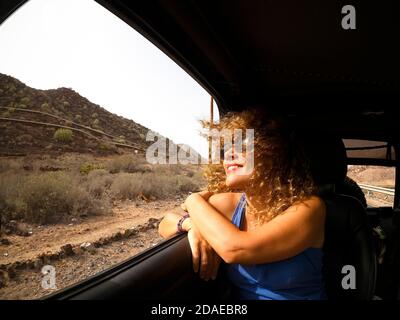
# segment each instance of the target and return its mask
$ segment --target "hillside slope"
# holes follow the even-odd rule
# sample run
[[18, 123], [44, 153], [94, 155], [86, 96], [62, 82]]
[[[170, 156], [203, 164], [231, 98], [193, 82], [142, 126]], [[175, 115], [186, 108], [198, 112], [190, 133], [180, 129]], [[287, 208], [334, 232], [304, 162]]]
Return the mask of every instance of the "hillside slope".
[[[68, 88], [60, 88], [53, 90], [40, 90], [29, 87], [15, 78], [0, 73], [0, 155], [16, 155], [20, 154], [74, 152], [101, 154], [130, 152], [135, 149], [142, 153], [149, 144], [145, 139], [148, 129], [140, 124], [112, 113], [83, 97], [73, 90]], [[62, 127], [68, 128], [74, 133], [71, 141], [67, 143], [54, 140], [54, 132]]]

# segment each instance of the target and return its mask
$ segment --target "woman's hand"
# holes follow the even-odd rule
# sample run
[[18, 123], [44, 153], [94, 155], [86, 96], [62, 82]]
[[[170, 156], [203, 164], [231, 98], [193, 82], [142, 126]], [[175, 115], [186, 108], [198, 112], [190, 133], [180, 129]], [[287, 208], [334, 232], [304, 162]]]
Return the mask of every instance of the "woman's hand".
[[[222, 260], [214, 250], [200, 233], [192, 223], [190, 223], [190, 228], [188, 232], [188, 238], [192, 253], [193, 268], [196, 273], [200, 271], [200, 278], [207, 281], [211, 279], [215, 280], [221, 260]], [[202, 192], [191, 194], [181, 206], [182, 210], [188, 211], [186, 205], [186, 201], [199, 196], [206, 201], [214, 194], [208, 191], [202, 191]]]
[[196, 273], [200, 270], [200, 278], [206, 281], [210, 279], [215, 280], [221, 260], [221, 259], [213, 249], [208, 243], [201, 235], [198, 231], [195, 226], [191, 226], [193, 227], [188, 231], [188, 238], [192, 253], [193, 268]]
[[201, 196], [205, 201], [208, 201], [209, 199], [214, 193], [206, 190], [197, 193], [193, 193], [186, 198], [185, 202], [181, 204], [181, 208], [185, 211], [187, 212], [188, 210], [187, 211], [186, 201], [190, 198], [192, 198], [196, 196], [197, 195]]

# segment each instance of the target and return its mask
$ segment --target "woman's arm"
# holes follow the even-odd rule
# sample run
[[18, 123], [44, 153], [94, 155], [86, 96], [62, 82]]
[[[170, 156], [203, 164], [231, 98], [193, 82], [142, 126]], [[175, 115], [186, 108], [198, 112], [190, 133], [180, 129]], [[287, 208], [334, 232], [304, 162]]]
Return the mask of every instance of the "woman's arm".
[[[192, 253], [192, 261], [194, 272], [199, 272], [199, 277], [207, 281], [207, 280], [216, 278], [221, 259], [214, 250], [191, 222], [191, 218], [187, 218], [183, 224], [183, 229], [188, 231], [188, 239]], [[231, 219], [232, 214], [237, 203], [240, 197], [240, 194], [228, 193], [223, 193], [221, 194], [215, 194], [208, 198], [208, 202], [221, 214], [226, 216], [229, 219]], [[159, 230], [160, 235], [167, 238], [177, 233], [177, 224], [182, 215], [173, 212], [169, 212], [160, 223]], [[185, 213], [183, 209], [181, 213]]]
[[[176, 212], [168, 212], [164, 217], [160, 223], [158, 229], [160, 236], [166, 239], [167, 239], [177, 234], [177, 225], [179, 221], [186, 212], [185, 211], [181, 209], [177, 209]], [[186, 232], [190, 230], [191, 226], [191, 223], [190, 218], [186, 218], [188, 219], [185, 219], [182, 225], [182, 229], [186, 231]]]
[[[215, 194], [209, 197], [207, 201], [220, 214], [224, 215], [230, 220], [236, 205], [239, 200], [241, 194], [235, 193], [221, 193], [219, 194]], [[177, 225], [180, 219], [186, 212], [180, 208], [175, 210], [167, 213], [162, 220], [159, 225], [158, 231], [160, 235], [164, 238], [169, 238], [173, 236], [177, 233]], [[182, 227], [185, 231], [189, 231], [192, 226], [192, 222], [190, 218], [188, 218], [183, 223]]]
[[192, 223], [196, 225], [200, 232], [223, 260], [228, 263], [256, 264], [265, 263], [282, 260], [296, 255], [309, 247], [322, 245], [325, 216], [325, 207], [323, 201], [317, 197], [313, 197], [302, 203], [290, 207], [286, 212], [254, 230], [248, 231], [241, 231], [229, 221], [226, 217], [221, 215], [208, 203], [197, 194], [192, 194], [185, 201], [186, 206], [191, 217]]

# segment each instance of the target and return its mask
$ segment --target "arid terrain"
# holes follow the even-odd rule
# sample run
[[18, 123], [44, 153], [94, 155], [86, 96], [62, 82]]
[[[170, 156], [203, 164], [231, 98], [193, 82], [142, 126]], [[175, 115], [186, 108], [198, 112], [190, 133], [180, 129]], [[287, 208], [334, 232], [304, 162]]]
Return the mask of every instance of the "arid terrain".
[[1, 264], [9, 266], [7, 284], [0, 289], [0, 299], [32, 299], [41, 297], [54, 291], [50, 289], [43, 289], [41, 285], [42, 278], [41, 269], [44, 264], [55, 266], [56, 273], [56, 287], [60, 289], [75, 283], [136, 255], [144, 250], [158, 244], [162, 239], [158, 236], [157, 227], [159, 220], [166, 211], [175, 209], [182, 200], [180, 198], [175, 200], [157, 201], [149, 203], [142, 201], [135, 202], [128, 201], [117, 205], [112, 215], [96, 218], [91, 218], [65, 225], [43, 226], [37, 226], [29, 237], [24, 237], [13, 235], [6, 238], [11, 243], [7, 245], [0, 245]]
[[[372, 166], [349, 166], [348, 172], [348, 176], [359, 184], [363, 184], [386, 188], [394, 190], [395, 182], [395, 168]], [[376, 192], [368, 192], [364, 191], [368, 205], [372, 207], [392, 206], [394, 201], [394, 197], [392, 196]]]
[[[86, 99], [70, 88], [62, 88], [51, 90], [38, 90], [27, 86], [13, 77], [0, 74], [0, 299], [31, 299], [41, 297], [55, 290], [42, 289], [42, 267], [48, 264], [55, 267], [57, 289], [64, 288], [136, 255], [161, 241], [157, 231], [158, 223], [166, 211], [176, 209], [188, 194], [200, 190], [204, 185], [201, 167], [196, 165], [151, 165], [145, 158], [145, 152], [151, 142], [145, 141], [149, 129], [131, 120], [114, 114]], [[167, 146], [180, 150], [181, 146], [166, 138]], [[189, 148], [189, 155], [199, 155]]]
[[0, 159], [0, 204], [1, 208], [0, 249], [0, 299], [27, 299], [38, 298], [51, 292], [42, 288], [41, 283], [42, 276], [41, 269], [44, 265], [51, 265], [56, 268], [58, 289], [75, 283], [112, 266], [137, 254], [161, 241], [157, 231], [159, 221], [167, 211], [177, 209], [189, 192], [199, 190], [203, 185], [200, 168], [196, 166], [146, 166], [138, 155], [120, 155], [103, 157], [75, 154], [64, 154], [53, 158], [31, 156], [29, 170], [23, 169], [27, 161], [25, 157]]

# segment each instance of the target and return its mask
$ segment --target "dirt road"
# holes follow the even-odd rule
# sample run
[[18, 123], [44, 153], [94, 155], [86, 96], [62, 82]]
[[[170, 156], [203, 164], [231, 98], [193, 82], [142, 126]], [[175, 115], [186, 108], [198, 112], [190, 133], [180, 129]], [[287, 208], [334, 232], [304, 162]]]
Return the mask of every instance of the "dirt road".
[[[16, 264], [16, 262], [34, 259], [44, 253], [50, 254], [56, 252], [66, 244], [70, 244], [74, 247], [78, 247], [84, 243], [93, 243], [112, 234], [145, 224], [151, 218], [160, 219], [167, 211], [178, 207], [182, 199], [156, 201], [148, 203], [127, 202], [116, 204], [113, 215], [96, 217], [79, 221], [75, 221], [68, 225], [40, 226], [33, 229], [33, 233], [30, 237], [12, 236], [6, 236], [12, 244], [5, 246], [0, 244], [0, 265]], [[153, 227], [140, 232], [135, 236], [112, 241], [104, 245], [94, 247], [89, 251], [85, 251], [50, 262], [56, 269], [56, 280], [57, 290], [73, 284], [125, 260], [162, 241], [158, 234], [157, 229]], [[27, 268], [17, 271], [8, 281], [7, 285], [0, 289], [0, 299], [32, 299], [39, 298], [52, 292], [52, 290], [46, 290], [42, 288], [41, 283], [42, 277], [41, 268]]]

